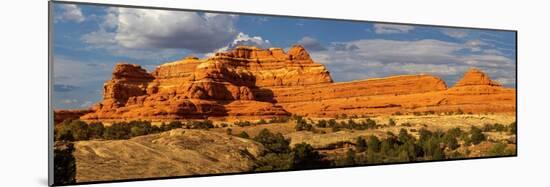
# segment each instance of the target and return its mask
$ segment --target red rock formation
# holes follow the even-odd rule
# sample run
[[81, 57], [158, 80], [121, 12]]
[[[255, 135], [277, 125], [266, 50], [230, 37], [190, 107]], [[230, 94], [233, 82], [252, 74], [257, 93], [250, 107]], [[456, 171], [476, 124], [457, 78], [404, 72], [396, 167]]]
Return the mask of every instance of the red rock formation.
[[54, 124], [57, 124], [67, 120], [77, 119], [86, 114], [89, 113], [93, 112], [93, 110], [85, 109], [83, 110], [55, 110], [54, 113]]
[[314, 62], [302, 46], [294, 45], [286, 53], [280, 48], [261, 49], [254, 47], [240, 46], [231, 51], [217, 53], [208, 59], [199, 59], [195, 57], [188, 57], [181, 60], [163, 64], [156, 68], [152, 73], [148, 73], [138, 65], [126, 64], [117, 64], [114, 69], [112, 79], [105, 83], [103, 101], [93, 107], [94, 111], [81, 117], [86, 120], [130, 120], [134, 119], [157, 120], [171, 120], [195, 118], [250, 118], [255, 119], [294, 114], [323, 117], [341, 114], [372, 115], [429, 111], [443, 112], [461, 110], [465, 112], [485, 113], [490, 112], [515, 113], [515, 90], [503, 87], [478, 70], [472, 69], [453, 87], [448, 89], [444, 81], [437, 77], [429, 75], [407, 75], [340, 83], [333, 83], [331, 76], [325, 66]]
[[473, 68], [471, 68], [465, 73], [464, 77], [455, 84], [455, 87], [465, 86], [478, 85], [500, 86], [502, 86], [502, 85], [498, 83], [491, 80], [488, 75], [487, 75], [483, 72], [477, 69]]

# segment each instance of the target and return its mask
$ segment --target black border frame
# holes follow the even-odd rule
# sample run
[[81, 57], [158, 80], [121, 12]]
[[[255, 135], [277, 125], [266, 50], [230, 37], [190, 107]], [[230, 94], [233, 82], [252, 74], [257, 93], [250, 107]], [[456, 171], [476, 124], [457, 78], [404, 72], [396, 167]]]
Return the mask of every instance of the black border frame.
[[195, 178], [201, 177], [224, 176], [251, 174], [304, 171], [315, 170], [321, 170], [345, 168], [381, 166], [388, 165], [414, 164], [425, 163], [455, 161], [472, 160], [498, 158], [509, 158], [518, 157], [519, 148], [518, 135], [519, 130], [516, 125], [516, 135], [515, 139], [516, 145], [516, 151], [514, 155], [502, 156], [475, 157], [438, 160], [413, 161], [409, 162], [399, 162], [372, 164], [345, 166], [339, 166], [327, 168], [313, 169], [298, 169], [274, 171], [255, 171], [198, 175], [184, 176], [157, 177], [145, 178], [128, 179], [104, 181], [80, 182], [72, 184], [54, 184], [53, 177], [54, 177], [53, 166], [53, 147], [54, 143], [53, 136], [54, 132], [53, 109], [51, 101], [53, 93], [53, 77], [53, 55], [52, 50], [53, 32], [53, 8], [54, 4], [66, 4], [87, 5], [113, 7], [118, 7], [144, 9], [179, 11], [186, 11], [212, 13], [231, 14], [255, 16], [264, 16], [281, 17], [303, 19], [310, 19], [355, 22], [363, 23], [367, 22], [371, 23], [394, 24], [417, 26], [440, 27], [459, 29], [472, 29], [492, 31], [514, 32], [515, 36], [515, 78], [516, 86], [515, 90], [516, 100], [516, 109], [515, 114], [517, 126], [518, 120], [518, 90], [519, 86], [518, 77], [518, 30], [474, 27], [456, 26], [429, 24], [423, 24], [379, 21], [365, 20], [347, 19], [316, 17], [300, 16], [269, 14], [238, 12], [209, 10], [197, 9], [174, 8], [151, 6], [126, 5], [120, 4], [83, 2], [65, 1], [49, 0], [48, 5], [48, 71], [48, 186], [66, 186], [111, 183], [132, 182], [136, 181], [159, 180], [172, 179]]

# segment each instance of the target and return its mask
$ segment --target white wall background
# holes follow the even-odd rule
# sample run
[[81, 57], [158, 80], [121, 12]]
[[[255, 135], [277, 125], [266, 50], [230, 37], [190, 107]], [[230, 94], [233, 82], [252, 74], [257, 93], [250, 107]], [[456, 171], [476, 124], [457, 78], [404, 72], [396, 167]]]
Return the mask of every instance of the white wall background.
[[[519, 137], [519, 158], [508, 158], [382, 166], [260, 174], [227, 176], [93, 185], [94, 186], [278, 186], [360, 186], [491, 186], [549, 186], [548, 176], [550, 163], [549, 145], [550, 141], [549, 99], [550, 63], [548, 57], [550, 50], [548, 45], [550, 33], [548, 21], [550, 6], [543, 1], [534, 2], [518, 1], [485, 1], [467, 0], [448, 2], [433, 0], [400, 1], [390, 0], [368, 2], [364, 1], [338, 0], [314, 1], [284, 0], [273, 1], [243, 0], [207, 0], [175, 1], [120, 0], [100, 1], [91, 1], [97, 2], [180, 8], [320, 17], [446, 25], [511, 29], [519, 30], [518, 39], [518, 56], [519, 74], [518, 85], [519, 117], [518, 121]], [[0, 114], [1, 118], [0, 145], [0, 186], [47, 186], [47, 1], [2, 1], [0, 15], [0, 43], [1, 47], [0, 58]]]

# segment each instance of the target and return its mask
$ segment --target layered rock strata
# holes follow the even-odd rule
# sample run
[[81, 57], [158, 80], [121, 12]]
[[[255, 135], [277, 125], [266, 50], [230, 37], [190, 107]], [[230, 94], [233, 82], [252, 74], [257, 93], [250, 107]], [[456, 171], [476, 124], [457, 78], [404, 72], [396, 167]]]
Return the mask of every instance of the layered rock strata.
[[429, 112], [448, 112], [459, 111], [473, 113], [515, 113], [515, 89], [505, 87], [489, 78], [489, 76], [477, 69], [471, 69], [450, 89], [442, 79], [431, 75], [405, 75], [338, 83], [334, 83], [329, 72], [325, 66], [312, 60], [306, 49], [296, 44], [286, 52], [280, 48], [261, 49], [248, 46], [240, 46], [230, 51], [216, 53], [211, 58], [201, 59], [191, 56], [180, 60], [163, 64], [157, 67], [153, 72], [149, 73], [138, 65], [123, 63], [117, 64], [113, 70], [112, 79], [105, 83], [103, 100], [92, 108], [92, 112], [80, 117], [86, 120], [131, 120], [138, 119], [155, 121], [216, 118], [256, 119], [295, 114], [316, 117], [331, 117], [342, 114], [351, 115], [384, 115], [398, 113]]

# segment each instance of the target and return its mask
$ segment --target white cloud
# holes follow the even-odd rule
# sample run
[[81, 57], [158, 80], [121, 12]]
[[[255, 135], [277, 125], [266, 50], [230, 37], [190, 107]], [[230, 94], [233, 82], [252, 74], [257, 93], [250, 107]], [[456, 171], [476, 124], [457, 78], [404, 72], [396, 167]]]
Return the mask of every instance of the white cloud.
[[210, 53], [206, 53], [205, 56], [212, 56], [213, 52], [217, 52], [226, 51], [234, 48], [235, 47], [244, 45], [245, 46], [256, 46], [256, 47], [265, 49], [266, 48], [272, 47], [271, 41], [267, 40], [266, 40], [259, 36], [250, 36], [247, 34], [240, 32], [235, 38], [234, 40], [227, 45], [223, 47], [217, 49]]
[[69, 104], [73, 104], [78, 103], [78, 100], [76, 99], [64, 99], [60, 101], [62, 102], [61, 103], [69, 105]]
[[296, 43], [298, 43], [305, 47], [308, 51], [319, 51], [326, 50], [326, 49], [317, 39], [307, 36], [305, 36]]
[[440, 76], [447, 80], [447, 85], [453, 85], [456, 80], [470, 67], [476, 67], [485, 71], [495, 78], [514, 80], [515, 62], [514, 60], [500, 54], [474, 53], [463, 53], [464, 50], [471, 51], [472, 45], [482, 45], [479, 43], [472, 42], [458, 43], [441, 41], [432, 39], [413, 41], [401, 41], [377, 39], [361, 40], [346, 42], [333, 43], [327, 47], [327, 51], [312, 51], [311, 54], [313, 59], [318, 62], [326, 64], [333, 77], [336, 81], [346, 81], [377, 77], [389, 76], [399, 74], [418, 74], [422, 73]]
[[61, 10], [60, 14], [55, 16], [56, 21], [57, 20], [64, 21], [68, 21], [77, 22], [79, 23], [84, 21], [85, 19], [84, 15], [83, 15], [81, 10], [77, 5], [71, 4], [61, 4], [57, 5]]
[[[63, 56], [56, 55], [53, 59], [53, 67], [54, 83], [57, 85], [71, 85], [80, 86], [85, 85], [90, 83], [103, 82], [110, 78], [111, 72], [113, 67], [116, 62], [107, 62], [110, 64], [105, 64], [97, 62], [84, 62], [76, 60]], [[93, 71], [89, 70], [94, 67]], [[98, 64], [96, 65], [90, 65], [92, 64]]]
[[[133, 49], [149, 49], [153, 48], [162, 49], [185, 49], [196, 52], [210, 52], [225, 45], [233, 40], [238, 33], [234, 25], [238, 16], [232, 15], [207, 13], [203, 14], [193, 12], [124, 8], [110, 8], [100, 29], [83, 37], [83, 40], [91, 44], [110, 44], [115, 43], [126, 48]], [[99, 38], [108, 37], [108, 40]]]
[[459, 39], [466, 38], [464, 37], [468, 36], [468, 32], [464, 30], [460, 29], [442, 29], [441, 32], [446, 35], [450, 37], [456, 38]]
[[375, 33], [380, 34], [388, 34], [407, 33], [415, 28], [414, 27], [409, 25], [388, 24], [387, 24], [374, 24]]
[[87, 108], [94, 104], [92, 101], [84, 101], [80, 106], [80, 107], [85, 108]]
[[272, 46], [269, 40], [264, 40], [262, 37], [258, 36], [252, 36], [252, 37], [244, 33], [240, 32], [231, 43], [230, 42], [229, 48], [235, 47], [240, 45], [244, 45], [255, 46], [261, 48], [268, 48]]

